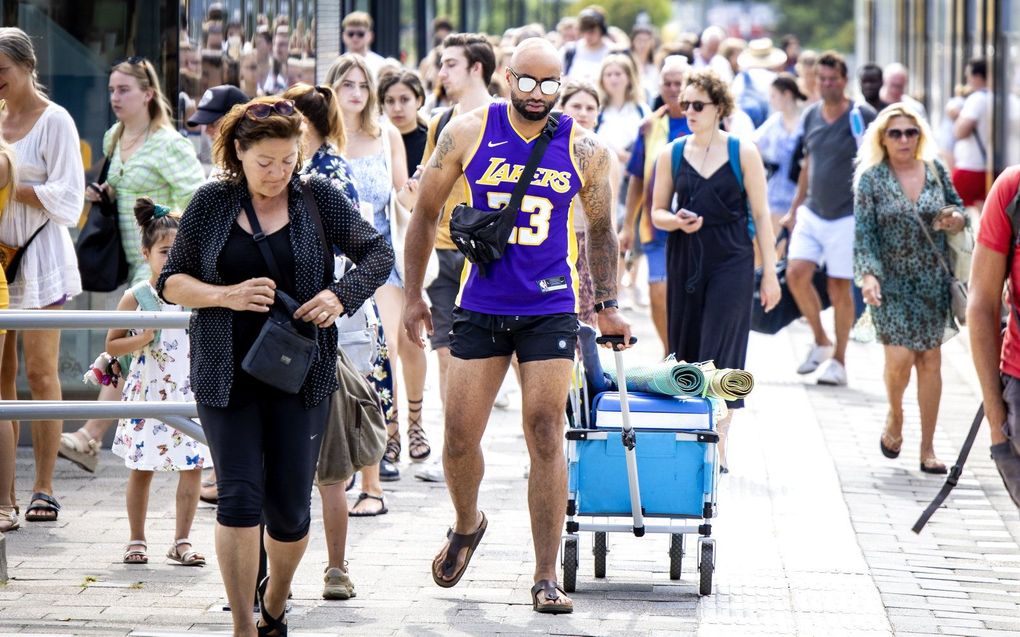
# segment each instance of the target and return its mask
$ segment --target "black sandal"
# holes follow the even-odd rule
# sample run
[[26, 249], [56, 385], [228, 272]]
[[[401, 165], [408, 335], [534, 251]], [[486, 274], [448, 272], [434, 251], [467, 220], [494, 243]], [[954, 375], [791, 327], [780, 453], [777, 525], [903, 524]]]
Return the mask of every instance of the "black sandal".
[[[533, 603], [533, 611], [546, 614], [568, 614], [573, 612], [573, 602], [568, 598], [560, 585], [555, 580], [541, 580], [532, 587], [531, 592]], [[544, 594], [543, 602], [539, 602], [538, 595], [540, 592]], [[565, 603], [559, 603], [561, 596], [565, 599]]]
[[[31, 522], [53, 522], [57, 521], [61, 506], [55, 497], [41, 492], [36, 492], [31, 495], [30, 504], [26, 510], [25, 515], [25, 520]], [[46, 515], [41, 515], [41, 513], [52, 513], [52, 516]]]
[[266, 609], [264, 599], [265, 594], [268, 584], [268, 574], [260, 583], [257, 589], [257, 595], [261, 617], [263, 622], [262, 626], [256, 626], [259, 637], [286, 637], [288, 625], [282, 622], [286, 616], [286, 607], [281, 615], [277, 618], [272, 617]]
[[[383, 496], [377, 496], [362, 492], [359, 495], [355, 503], [349, 513], [349, 517], [372, 517], [382, 515], [388, 513], [388, 510], [385, 504]], [[378, 500], [381, 504], [381, 508], [375, 511], [362, 512], [352, 510], [360, 503], [368, 499]]]
[[392, 432], [388, 434], [385, 450], [379, 464], [379, 479], [383, 482], [392, 482], [400, 480], [400, 471], [398, 465], [401, 448], [401, 444], [398, 423], [388, 423], [387, 427], [393, 426]]
[[412, 461], [417, 462], [421, 462], [429, 458], [431, 453], [431, 448], [424, 431], [421, 421], [422, 408], [423, 400], [412, 400], [408, 399], [408, 429], [407, 433], [408, 437], [409, 456]]

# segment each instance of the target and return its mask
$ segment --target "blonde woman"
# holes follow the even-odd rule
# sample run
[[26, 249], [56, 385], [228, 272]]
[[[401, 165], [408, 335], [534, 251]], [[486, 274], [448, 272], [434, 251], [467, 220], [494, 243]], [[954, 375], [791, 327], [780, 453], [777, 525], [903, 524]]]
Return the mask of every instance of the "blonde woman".
[[161, 90], [155, 68], [147, 59], [132, 57], [114, 66], [109, 77], [110, 102], [118, 122], [105, 133], [103, 147], [110, 160], [107, 182], [86, 190], [86, 198], [94, 202], [100, 199], [99, 190], [103, 190], [117, 205], [121, 239], [130, 268], [129, 279], [135, 283], [149, 278], [148, 266], [142, 256], [140, 237], [133, 211], [137, 199], [145, 195], [175, 210], [185, 209], [192, 195], [205, 180], [205, 174], [192, 145], [175, 130], [169, 105]]
[[597, 133], [616, 155], [622, 165], [626, 165], [630, 158], [633, 143], [642, 122], [650, 112], [644, 98], [644, 93], [632, 60], [627, 54], [611, 54], [603, 60], [599, 75], [598, 85], [602, 106], [596, 126]]
[[[364, 59], [355, 53], [339, 56], [327, 72], [326, 83], [332, 87], [339, 104], [347, 137], [345, 156], [353, 172], [363, 216], [373, 222], [377, 230], [392, 243], [390, 224], [386, 209], [392, 193], [396, 190], [403, 205], [409, 208], [414, 196], [407, 184], [408, 176], [406, 157], [400, 132], [388, 122], [381, 121], [375, 80]], [[394, 266], [385, 284], [374, 294], [380, 313], [390, 361], [400, 359], [411, 414], [421, 408], [426, 362], [424, 351], [409, 344], [399, 324], [403, 302], [403, 282]], [[366, 469], [363, 473], [362, 491], [351, 511], [352, 516], [371, 516], [387, 513], [380, 482], [399, 480], [398, 462], [401, 449], [397, 410], [397, 387], [394, 381], [393, 409], [387, 416], [389, 435], [386, 452], [379, 468]]]
[[[0, 85], [0, 99], [6, 100], [7, 113], [2, 123], [2, 137], [12, 145], [20, 181], [11, 190], [9, 203], [0, 222], [0, 243], [25, 249], [17, 276], [8, 282], [11, 308], [55, 310], [82, 291], [77, 261], [67, 227], [78, 223], [84, 194], [84, 170], [81, 159], [78, 134], [73, 120], [65, 109], [47, 99], [36, 74], [36, 58], [30, 37], [18, 28], [0, 28], [0, 68], [4, 77]], [[61, 507], [53, 492], [53, 472], [60, 440], [61, 422], [54, 420], [32, 422], [35, 478], [25, 519], [32, 522], [56, 521]], [[26, 330], [21, 336], [22, 352], [32, 400], [62, 400], [58, 366], [60, 332], [56, 330]], [[18, 368], [17, 333], [7, 331], [1, 367], [3, 399], [15, 400]]]
[[[14, 488], [16, 453], [16, 435], [12, 421], [0, 419], [0, 533], [17, 530], [20, 526], [14, 495]], [[16, 179], [14, 172], [14, 151], [0, 136], [0, 202], [0, 218], [1, 220], [9, 202]], [[4, 268], [0, 266], [0, 310], [9, 308], [9, 295]], [[0, 360], [3, 360], [4, 338], [5, 330], [0, 329]], [[6, 109], [6, 102], [0, 99], [0, 120]]]
[[[920, 469], [924, 473], [946, 474], [946, 466], [936, 458], [933, 442], [941, 395], [941, 343], [957, 331], [952, 317], [947, 276], [940, 262], [949, 263], [946, 235], [961, 232], [968, 221], [961, 212], [962, 201], [952, 186], [947, 170], [937, 158], [938, 149], [929, 125], [906, 103], [897, 103], [884, 108], [867, 129], [858, 153], [858, 165], [854, 176], [856, 221], [854, 251], [854, 274], [866, 302], [870, 305], [878, 340], [885, 346], [885, 380], [889, 409], [879, 448], [886, 457], [897, 458], [902, 447], [903, 398], [912, 370], [916, 369], [921, 426]], [[948, 205], [957, 206], [956, 210], [944, 209]]]

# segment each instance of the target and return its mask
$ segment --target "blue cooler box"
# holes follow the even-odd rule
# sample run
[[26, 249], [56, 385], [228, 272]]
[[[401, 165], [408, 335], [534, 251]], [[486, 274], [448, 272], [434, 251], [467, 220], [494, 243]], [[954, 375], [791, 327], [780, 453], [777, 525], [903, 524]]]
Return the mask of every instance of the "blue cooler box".
[[[635, 431], [638, 473], [642, 507], [646, 516], [702, 518], [712, 517], [715, 501], [715, 471], [718, 435], [714, 430], [713, 407], [709, 400], [701, 398], [682, 398], [628, 391], [630, 422]], [[598, 516], [630, 516], [631, 512], [625, 453], [621, 438], [622, 417], [618, 392], [605, 392], [596, 396], [592, 409], [593, 429], [572, 429], [568, 431], [569, 491], [576, 496], [577, 515]]]

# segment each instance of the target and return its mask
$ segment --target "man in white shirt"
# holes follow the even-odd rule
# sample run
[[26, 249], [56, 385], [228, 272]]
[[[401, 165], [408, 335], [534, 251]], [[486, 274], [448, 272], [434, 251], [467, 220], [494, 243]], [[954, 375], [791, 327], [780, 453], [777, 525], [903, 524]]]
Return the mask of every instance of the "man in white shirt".
[[591, 8], [585, 8], [578, 16], [577, 23], [580, 37], [576, 42], [566, 45], [562, 51], [563, 77], [597, 83], [603, 59], [609, 55], [611, 48], [607, 37], [608, 29], [605, 16], [598, 10]]
[[694, 60], [692, 66], [696, 69], [707, 67], [712, 68], [720, 77], [732, 79], [733, 73], [728, 60], [719, 53], [720, 46], [726, 37], [725, 31], [720, 26], [712, 25], [704, 30], [700, 36], [698, 48], [694, 52]]
[[986, 85], [987, 65], [985, 59], [974, 59], [969, 61], [965, 70], [966, 82], [969, 93], [954, 123], [954, 167], [952, 171], [952, 181], [965, 206], [981, 207], [987, 193], [987, 170], [990, 150], [992, 97]]
[[883, 70], [883, 84], [880, 94], [881, 100], [889, 104], [903, 102], [909, 105], [920, 114], [923, 119], [927, 119], [926, 110], [922, 104], [907, 93], [907, 88], [909, 81], [908, 69], [901, 63], [895, 62], [886, 66]]
[[374, 39], [373, 20], [367, 12], [357, 11], [348, 14], [342, 21], [342, 38], [346, 52], [356, 53], [363, 57], [374, 76], [378, 74], [378, 70], [383, 64], [385, 58], [369, 49]]

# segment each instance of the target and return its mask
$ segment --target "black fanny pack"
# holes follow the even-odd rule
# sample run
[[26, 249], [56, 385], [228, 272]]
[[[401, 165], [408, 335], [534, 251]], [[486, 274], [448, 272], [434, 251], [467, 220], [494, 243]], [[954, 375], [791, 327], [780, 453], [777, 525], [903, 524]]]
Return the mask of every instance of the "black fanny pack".
[[514, 228], [524, 195], [534, 176], [535, 172], [549, 142], [556, 132], [559, 122], [560, 112], [554, 111], [550, 115], [545, 128], [536, 142], [514, 189], [509, 203], [499, 211], [481, 210], [462, 203], [453, 209], [450, 221], [450, 231], [451, 237], [457, 248], [471, 263], [482, 266], [481, 272], [484, 277], [484, 265], [502, 257]]

